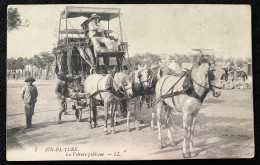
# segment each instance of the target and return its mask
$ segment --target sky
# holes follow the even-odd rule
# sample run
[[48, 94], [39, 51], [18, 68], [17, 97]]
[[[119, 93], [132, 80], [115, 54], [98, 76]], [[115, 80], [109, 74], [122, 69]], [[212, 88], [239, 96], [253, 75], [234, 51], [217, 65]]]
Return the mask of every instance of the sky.
[[[191, 54], [193, 49], [200, 48], [213, 49], [216, 56], [231, 57], [240, 57], [242, 58], [251, 57], [252, 50], [251, 41], [251, 10], [249, 5], [157, 5], [80, 5], [78, 4], [74, 6], [89, 7], [110, 7], [121, 8], [122, 18], [122, 28], [124, 39], [129, 45], [129, 54], [132, 56], [137, 53], [141, 54], [147, 52], [158, 54], [166, 54], [170, 55], [179, 54]], [[73, 6], [73, 5], [24, 5], [12, 6], [18, 8], [22, 20], [26, 19], [30, 21], [30, 27], [22, 27], [18, 30], [7, 32], [7, 58], [14, 57], [30, 57], [44, 51], [51, 51], [57, 41], [57, 34], [59, 23], [60, 12], [67, 6]], [[80, 24], [86, 19], [81, 17], [70, 21], [74, 28], [80, 28]]]

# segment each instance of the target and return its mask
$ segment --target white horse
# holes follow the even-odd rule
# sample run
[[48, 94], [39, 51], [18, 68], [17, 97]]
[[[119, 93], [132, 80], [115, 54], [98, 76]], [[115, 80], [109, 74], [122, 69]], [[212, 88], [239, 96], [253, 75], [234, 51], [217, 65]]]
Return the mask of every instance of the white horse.
[[[195, 121], [201, 107], [203, 100], [211, 89], [214, 97], [219, 97], [221, 93], [221, 77], [225, 71], [219, 67], [211, 68], [209, 63], [200, 63], [194, 65], [190, 72], [186, 77], [189, 81], [193, 87], [190, 91], [189, 95], [187, 92], [179, 92], [183, 90], [183, 84], [184, 80], [174, 76], [165, 76], [160, 79], [156, 85], [156, 98], [158, 101], [157, 108], [157, 112], [158, 140], [159, 148], [163, 148], [163, 143], [161, 135], [161, 114], [163, 109], [167, 110], [166, 111], [166, 125], [167, 129], [168, 137], [173, 145], [175, 145], [171, 132], [169, 124], [169, 119], [172, 109], [175, 109], [183, 113], [183, 118], [184, 137], [183, 146], [183, 157], [186, 158], [192, 156], [196, 156], [193, 149], [193, 137], [194, 133]], [[168, 94], [168, 97], [162, 97]], [[164, 108], [165, 105], [168, 108]]]
[[86, 79], [84, 83], [84, 88], [87, 101], [88, 106], [89, 104], [90, 110], [90, 124], [92, 128], [91, 112], [93, 108], [93, 116], [94, 126], [97, 126], [96, 117], [96, 110], [95, 101], [100, 101], [104, 102], [104, 107], [106, 115], [105, 114], [105, 119], [104, 130], [105, 134], [108, 134], [107, 128], [107, 124], [109, 107], [110, 107], [111, 113], [111, 128], [113, 133], [116, 133], [115, 128], [115, 111], [120, 101], [120, 99], [124, 98], [129, 99], [132, 95], [133, 94], [132, 89], [132, 80], [130, 76], [122, 72], [117, 72], [114, 76], [112, 80], [113, 82], [113, 87], [115, 91], [116, 92], [120, 94], [122, 96], [119, 96], [110, 92], [106, 89], [106, 83], [110, 75], [102, 76], [104, 75], [95, 74], [89, 75]]

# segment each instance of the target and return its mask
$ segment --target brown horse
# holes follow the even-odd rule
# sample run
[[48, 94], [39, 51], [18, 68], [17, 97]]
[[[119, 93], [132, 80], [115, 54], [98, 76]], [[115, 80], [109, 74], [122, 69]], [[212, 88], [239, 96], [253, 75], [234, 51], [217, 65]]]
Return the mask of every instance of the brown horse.
[[90, 124], [92, 128], [92, 124], [91, 113], [93, 109], [93, 114], [94, 126], [97, 126], [96, 115], [96, 102], [100, 102], [100, 101], [104, 103], [105, 114], [105, 119], [104, 130], [105, 134], [108, 134], [107, 127], [108, 116], [109, 108], [111, 111], [111, 128], [113, 133], [116, 133], [115, 128], [115, 112], [120, 101], [123, 98], [129, 99], [132, 95], [133, 94], [132, 89], [132, 80], [130, 76], [122, 72], [117, 72], [114, 76], [112, 80], [113, 87], [116, 93], [119, 93], [121, 96], [116, 95], [118, 94], [112, 93], [106, 89], [106, 83], [110, 75], [110, 74], [105, 76], [97, 74], [93, 74], [88, 76], [85, 81], [84, 84], [84, 88], [87, 102], [87, 106], [88, 104], [90, 108]]
[[234, 78], [237, 82], [238, 77], [241, 77], [243, 79], [244, 83], [248, 78], [247, 74], [243, 71], [241, 70], [236, 70], [234, 73]]
[[[170, 115], [173, 108], [174, 109], [182, 113], [183, 115], [184, 140], [183, 143], [183, 157], [186, 158], [191, 156], [195, 156], [193, 148], [193, 137], [194, 133], [195, 121], [201, 107], [203, 101], [210, 89], [213, 93], [213, 97], [219, 97], [221, 93], [221, 78], [224, 72], [220, 67], [216, 67], [212, 68], [209, 63], [199, 63], [194, 65], [192, 69], [188, 73], [185, 79], [186, 83], [184, 83], [184, 79], [174, 76], [165, 76], [160, 79], [156, 85], [156, 100], [158, 101], [157, 106], [157, 119], [159, 148], [163, 148], [163, 143], [161, 133], [161, 116], [163, 109], [166, 110], [166, 125], [167, 129], [168, 137], [171, 141], [171, 145], [175, 145], [171, 132], [169, 124]], [[183, 87], [186, 87], [187, 83], [191, 86], [184, 92]], [[163, 108], [166, 106], [168, 108]]]

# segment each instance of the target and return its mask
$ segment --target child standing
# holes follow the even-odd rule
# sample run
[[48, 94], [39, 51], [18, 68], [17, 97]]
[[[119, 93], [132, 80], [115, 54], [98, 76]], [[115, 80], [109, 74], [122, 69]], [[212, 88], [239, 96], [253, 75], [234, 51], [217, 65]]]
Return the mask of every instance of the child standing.
[[36, 80], [32, 77], [29, 77], [24, 81], [28, 83], [22, 88], [22, 94], [21, 96], [24, 102], [25, 113], [26, 117], [26, 129], [32, 127], [32, 117], [34, 114], [34, 110], [35, 104], [37, 101], [38, 92], [36, 86], [35, 87], [32, 83]]

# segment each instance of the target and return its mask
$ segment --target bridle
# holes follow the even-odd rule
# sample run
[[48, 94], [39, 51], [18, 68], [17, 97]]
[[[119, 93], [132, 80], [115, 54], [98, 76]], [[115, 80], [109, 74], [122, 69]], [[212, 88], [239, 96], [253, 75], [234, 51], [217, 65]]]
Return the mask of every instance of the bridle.
[[147, 79], [143, 81], [141, 81], [141, 73], [144, 69], [140, 71], [138, 71], [138, 76], [139, 82], [142, 87], [144, 87], [143, 83], [148, 82], [148, 86], [151, 87], [152, 85], [153, 77], [153, 73], [151, 69], [147, 69], [148, 71], [148, 79]]
[[203, 88], [207, 91], [213, 90], [213, 87], [218, 89], [222, 89], [222, 87], [219, 87], [212, 84], [211, 82], [215, 80], [215, 75], [212, 73], [216, 70], [214, 68], [210, 69], [209, 69], [206, 75], [204, 76], [208, 78], [208, 83], [209, 87], [206, 87], [196, 82], [192, 77], [191, 75], [190, 77], [191, 79], [194, 83]]

